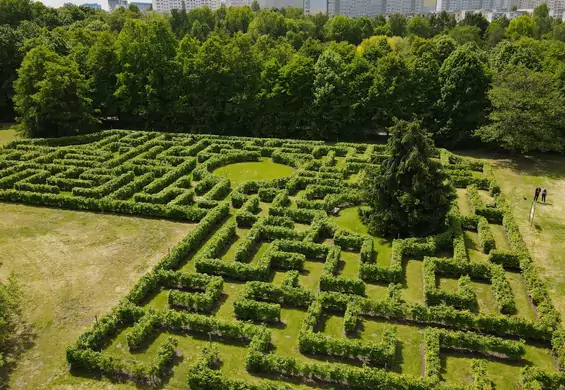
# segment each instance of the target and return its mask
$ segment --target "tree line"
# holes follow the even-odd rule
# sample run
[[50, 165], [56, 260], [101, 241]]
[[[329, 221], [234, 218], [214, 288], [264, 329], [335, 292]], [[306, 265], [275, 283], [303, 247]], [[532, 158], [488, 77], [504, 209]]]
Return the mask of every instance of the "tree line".
[[459, 23], [448, 13], [410, 18], [400, 15], [353, 18], [321, 15], [305, 16], [300, 8], [260, 9], [255, 2], [253, 7], [222, 7], [214, 11], [206, 8], [174, 10], [170, 15], [140, 12], [136, 5], [109, 12], [68, 4], [57, 10], [29, 0], [0, 0], [0, 120], [10, 121], [16, 118], [23, 133], [31, 137], [52, 137], [94, 131], [108, 126], [179, 132], [204, 132], [217, 134], [343, 140], [364, 140], [402, 120], [419, 122], [439, 146], [466, 147], [481, 142], [514, 151], [561, 151], [565, 150], [565, 24], [551, 17], [545, 3], [532, 13], [510, 20], [503, 17], [490, 23], [481, 14], [469, 14]]

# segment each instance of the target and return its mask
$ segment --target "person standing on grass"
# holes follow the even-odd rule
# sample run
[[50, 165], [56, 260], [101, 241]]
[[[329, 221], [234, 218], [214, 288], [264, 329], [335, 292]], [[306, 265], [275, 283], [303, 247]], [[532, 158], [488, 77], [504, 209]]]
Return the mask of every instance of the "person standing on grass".
[[535, 191], [534, 202], [537, 202], [538, 199], [541, 191], [541, 188], [540, 187], [536, 187]]
[[543, 204], [544, 203], [546, 202], [546, 198], [547, 192], [546, 188], [543, 188], [541, 192], [542, 200]]

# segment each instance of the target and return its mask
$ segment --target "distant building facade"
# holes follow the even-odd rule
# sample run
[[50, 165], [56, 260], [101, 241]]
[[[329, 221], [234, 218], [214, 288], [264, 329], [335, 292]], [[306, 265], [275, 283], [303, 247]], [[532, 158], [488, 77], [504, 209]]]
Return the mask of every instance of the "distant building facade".
[[226, 0], [225, 3], [225, 4], [227, 7], [232, 6], [236, 7], [243, 6], [251, 6], [253, 2], [253, 0]]
[[102, 7], [100, 4], [96, 3], [84, 3], [83, 6], [99, 10], [103, 8]]
[[108, 4], [110, 11], [113, 11], [118, 8], [123, 7], [128, 7], [128, 1], [126, 0], [108, 0]]
[[326, 13], [331, 17], [335, 15], [341, 15], [351, 17], [357, 17], [364, 16], [373, 17], [377, 15], [382, 15], [398, 13], [407, 14], [417, 14], [436, 11], [435, 3], [425, 5], [424, 0], [304, 0], [304, 13], [312, 15], [322, 12]]
[[149, 11], [152, 7], [152, 3], [142, 2], [132, 2], [128, 3], [131, 5], [135, 5], [142, 11]]
[[221, 7], [221, 0], [153, 0], [153, 10], [160, 12], [169, 12], [175, 9], [181, 10], [184, 7], [188, 11], [195, 8], [208, 7], [212, 10], [214, 10]]

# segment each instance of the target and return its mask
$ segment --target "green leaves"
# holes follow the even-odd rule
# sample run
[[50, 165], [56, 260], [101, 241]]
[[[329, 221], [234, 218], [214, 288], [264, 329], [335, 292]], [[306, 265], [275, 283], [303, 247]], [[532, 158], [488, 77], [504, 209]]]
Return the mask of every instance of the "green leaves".
[[443, 113], [436, 118], [440, 124], [439, 128], [433, 135], [438, 144], [449, 147], [460, 145], [471, 138], [473, 131], [480, 126], [486, 123], [489, 104], [487, 93], [490, 86], [490, 74], [478, 54], [468, 46], [458, 47], [445, 61], [440, 68], [439, 75], [441, 93], [439, 108]]
[[369, 228], [379, 236], [395, 236], [399, 235], [412, 236], [426, 235], [439, 229], [444, 226], [446, 216], [452, 201], [455, 197], [453, 189], [447, 180], [447, 175], [440, 169], [439, 165], [431, 160], [435, 152], [433, 144], [421, 129], [419, 124], [400, 121], [391, 129], [387, 152], [391, 157], [383, 161], [381, 165], [369, 173], [365, 181], [365, 187], [369, 194], [369, 203], [372, 209], [368, 216]]
[[490, 115], [491, 123], [478, 129], [475, 133], [485, 142], [495, 143], [506, 150], [526, 152], [535, 150], [544, 151], [564, 151], [565, 143], [563, 136], [565, 131], [565, 99], [553, 84], [552, 75], [544, 72], [538, 72], [521, 67], [508, 67], [497, 76], [492, 89], [489, 93], [489, 97], [492, 102], [493, 110]]
[[28, 137], [56, 137], [74, 135], [94, 130], [98, 122], [93, 115], [92, 101], [88, 96], [88, 87], [84, 76], [79, 72], [78, 65], [67, 57], [63, 57], [44, 47], [40, 46], [31, 50], [26, 56], [18, 72], [19, 78], [15, 84], [15, 93], [14, 100], [22, 129]]

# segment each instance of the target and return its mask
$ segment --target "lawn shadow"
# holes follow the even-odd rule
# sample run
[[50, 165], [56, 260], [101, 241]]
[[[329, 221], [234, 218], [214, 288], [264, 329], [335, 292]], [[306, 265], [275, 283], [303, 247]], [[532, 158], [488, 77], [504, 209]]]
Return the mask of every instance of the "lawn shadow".
[[[38, 333], [34, 325], [23, 322], [20, 322], [15, 329], [9, 330], [10, 334], [3, 347], [3, 352], [5, 363], [0, 369], [0, 383], [8, 383], [11, 374], [16, 368], [20, 360], [24, 353], [35, 346], [35, 342], [37, 338]], [[4, 388], [1, 385], [0, 388]]]

